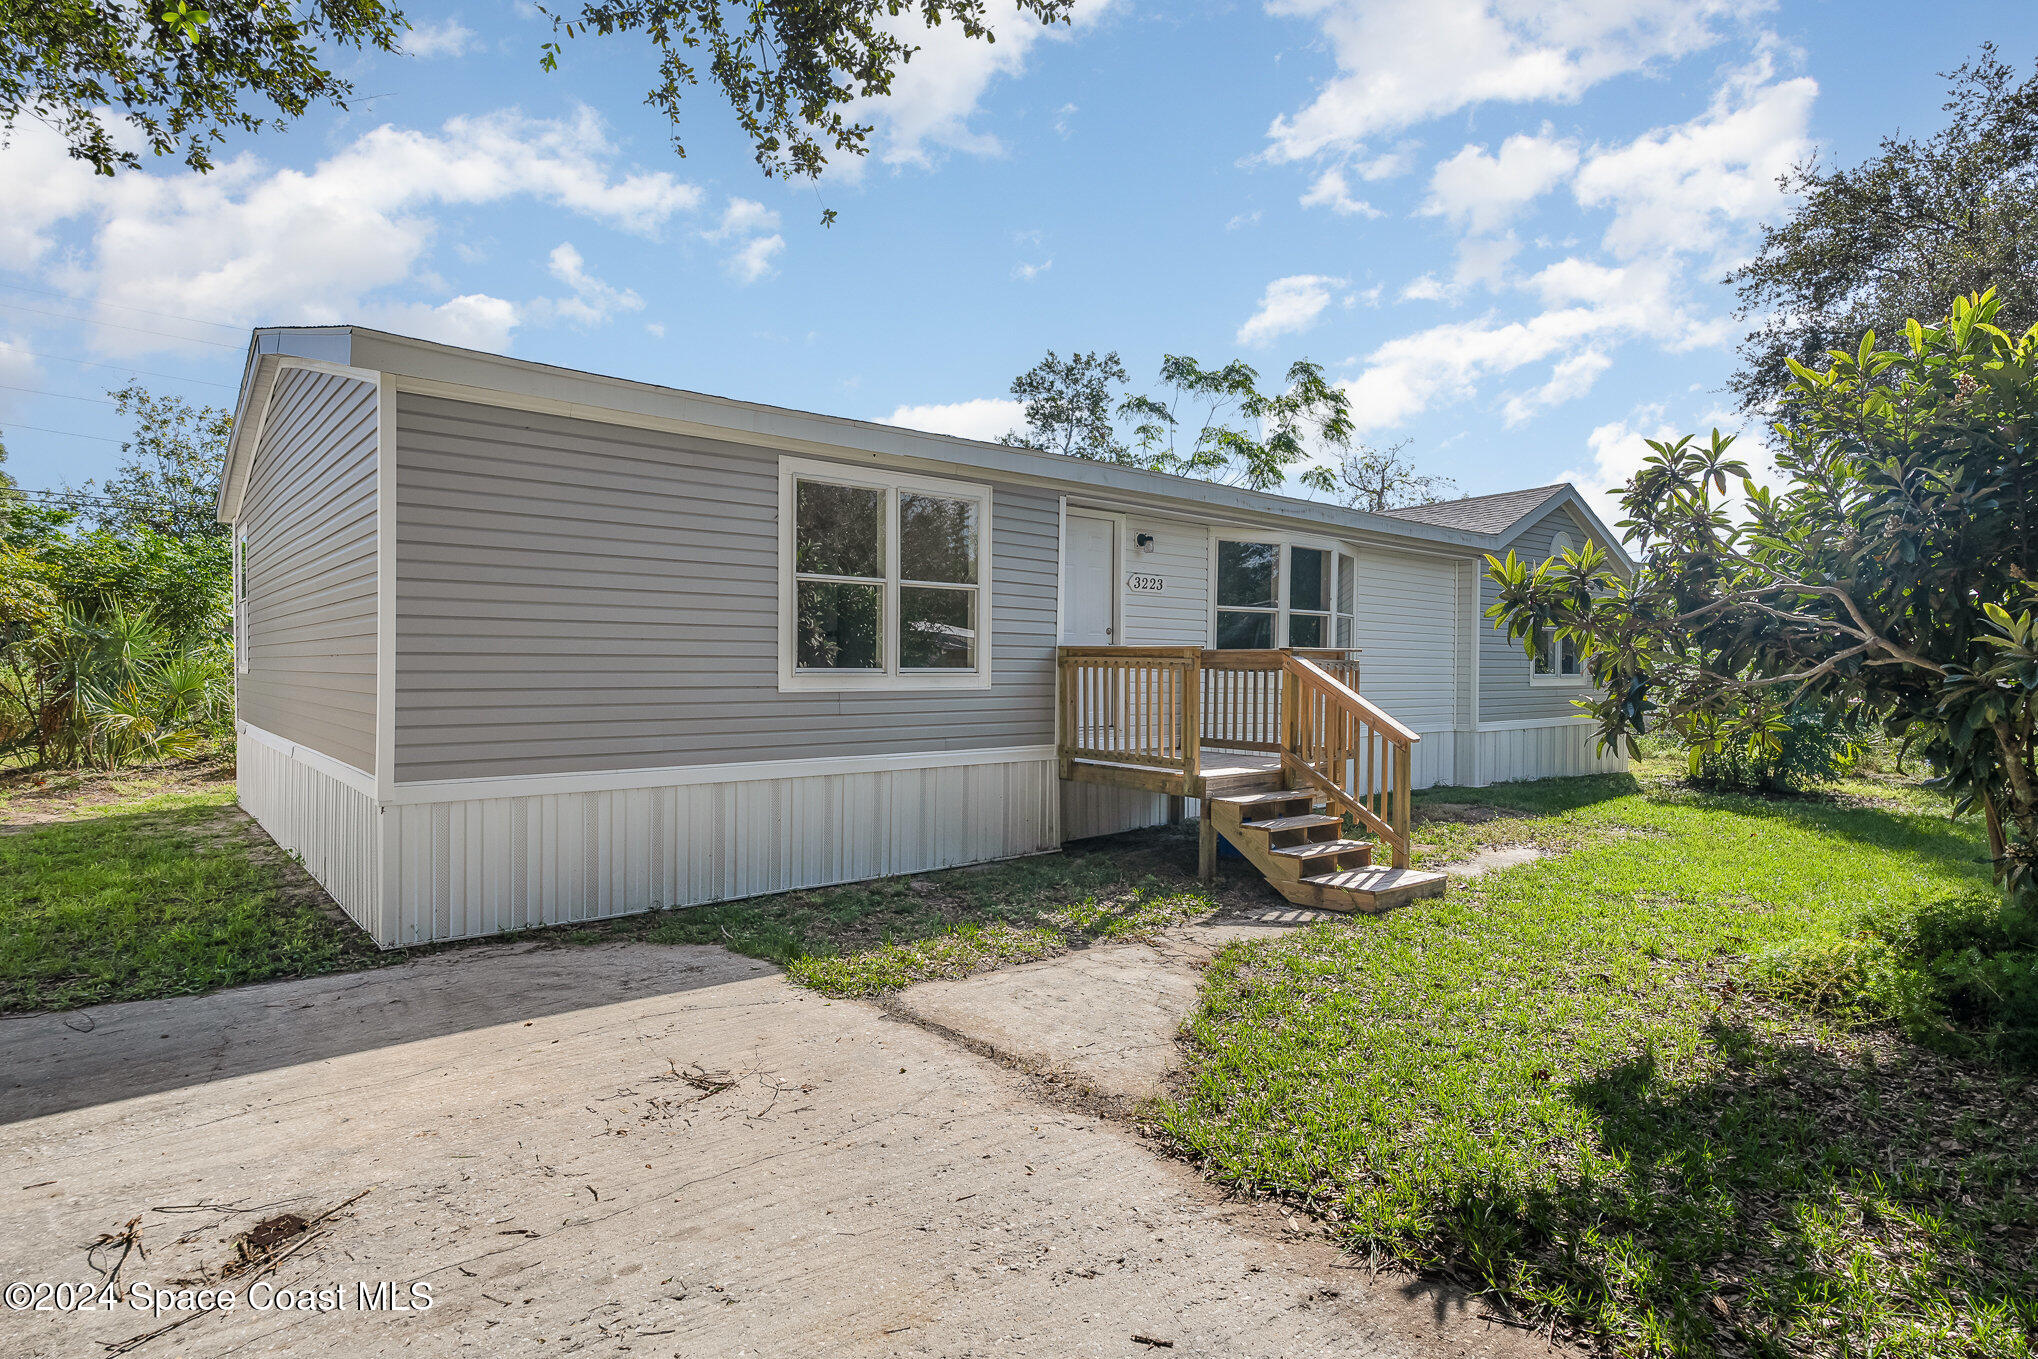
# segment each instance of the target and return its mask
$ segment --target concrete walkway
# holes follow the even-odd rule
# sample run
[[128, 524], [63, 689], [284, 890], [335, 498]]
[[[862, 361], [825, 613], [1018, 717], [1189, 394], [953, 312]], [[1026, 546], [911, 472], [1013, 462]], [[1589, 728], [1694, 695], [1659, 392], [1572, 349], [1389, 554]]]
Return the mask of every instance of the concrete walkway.
[[[363, 1191], [268, 1280], [299, 1286], [430, 1282], [436, 1303], [427, 1312], [210, 1312], [137, 1348], [140, 1355], [308, 1354], [1018, 1356], [1546, 1355], [1541, 1341], [1481, 1319], [1478, 1301], [1358, 1268], [1269, 1209], [1225, 1202], [1188, 1168], [1161, 1158], [1124, 1126], [1059, 1102], [1036, 1080], [869, 1003], [825, 1000], [721, 949], [618, 945], [579, 949], [502, 946], [460, 950], [384, 971], [0, 1022], [0, 1280], [89, 1280], [119, 1252], [90, 1245], [134, 1222], [147, 1257], [129, 1256], [122, 1282], [216, 1277], [246, 1227], [285, 1208], [311, 1217]], [[0, 1348], [10, 1355], [91, 1356], [185, 1315], [0, 1313]]]

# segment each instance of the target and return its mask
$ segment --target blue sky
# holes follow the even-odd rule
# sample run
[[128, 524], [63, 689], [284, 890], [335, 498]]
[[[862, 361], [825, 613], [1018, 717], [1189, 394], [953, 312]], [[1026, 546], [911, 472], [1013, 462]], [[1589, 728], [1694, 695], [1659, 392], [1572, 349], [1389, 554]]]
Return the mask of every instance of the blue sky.
[[819, 187], [765, 181], [712, 95], [691, 94], [684, 161], [640, 98], [653, 72], [641, 50], [577, 41], [553, 76], [535, 64], [548, 29], [525, 5], [470, 2], [415, 11], [410, 54], [341, 59], [361, 96], [353, 110], [230, 141], [205, 178], [164, 163], [110, 182], [87, 174], [40, 126], [22, 124], [0, 156], [0, 427], [21, 483], [47, 487], [107, 473], [124, 430], [103, 395], [131, 377], [197, 401], [229, 403], [249, 325], [352, 321], [611, 374], [768, 402], [992, 438], [1016, 422], [1006, 388], [1047, 349], [1117, 349], [1141, 386], [1168, 352], [1249, 361], [1270, 375], [1308, 356], [1346, 386], [1366, 440], [1406, 440], [1421, 465], [1476, 494], [1573, 477], [1595, 494], [1626, 475], [1642, 436], [1723, 423], [1736, 324], [1721, 279], [1780, 203], [1775, 173], [1812, 149], [1851, 162], [1888, 130], [1937, 128], [1946, 71], [1991, 37], [2024, 70], [2038, 53], [2038, 7], [2008, 3], [1876, 4], [1733, 0], [1294, 0], [1206, 7], [1080, 0], [1074, 26], [1051, 33], [1004, 15], [994, 48], [937, 33], [882, 105], [869, 159], [836, 167]]

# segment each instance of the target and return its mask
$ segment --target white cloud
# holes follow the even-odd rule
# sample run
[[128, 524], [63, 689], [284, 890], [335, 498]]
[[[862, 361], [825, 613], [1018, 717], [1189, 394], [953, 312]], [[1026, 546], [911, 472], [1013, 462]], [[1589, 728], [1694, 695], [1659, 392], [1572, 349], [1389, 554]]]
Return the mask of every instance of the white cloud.
[[476, 34], [465, 26], [454, 16], [435, 24], [428, 23], [414, 26], [402, 43], [402, 49], [410, 55], [425, 58], [462, 56], [473, 47]]
[[1670, 439], [1677, 437], [1660, 404], [1641, 407], [1625, 418], [1596, 426], [1587, 437], [1590, 465], [1571, 468], [1557, 479], [1573, 483], [1609, 528], [1626, 516], [1617, 503], [1619, 490], [1641, 467], [1649, 451], [1645, 438]]
[[756, 282], [774, 272], [773, 260], [783, 249], [785, 242], [780, 234], [750, 238], [725, 261], [728, 272], [741, 283], [747, 284]]
[[368, 323], [403, 334], [486, 351], [498, 351], [508, 348], [515, 328], [525, 320], [524, 312], [513, 302], [485, 294], [460, 295], [436, 306], [425, 303], [390, 303], [366, 305], [359, 316]]
[[1342, 215], [1376, 218], [1383, 214], [1369, 202], [1352, 196], [1344, 171], [1335, 167], [1323, 172], [1299, 200], [1300, 205], [1306, 207], [1325, 206]]
[[[16, 186], [3, 227], [31, 260], [52, 248], [59, 225], [84, 237], [47, 276], [57, 285], [97, 303], [218, 318], [227, 323], [329, 323], [377, 316], [423, 318], [439, 333], [502, 343], [518, 319], [515, 304], [477, 294], [421, 301], [415, 292], [450, 292], [426, 266], [440, 209], [526, 200], [565, 210], [610, 227], [647, 236], [700, 201], [700, 191], [665, 172], [620, 172], [599, 116], [584, 107], [571, 119], [534, 121], [512, 111], [452, 118], [435, 133], [383, 125], [307, 170], [274, 169], [249, 152], [224, 161], [211, 174], [133, 172], [81, 188], [70, 179], [56, 134], [24, 125], [0, 154], [0, 181]], [[98, 343], [123, 352], [177, 347], [173, 338], [104, 328]], [[414, 294], [402, 305], [386, 295], [397, 289]]]
[[[937, 151], [949, 150], [981, 155], [999, 155], [1004, 147], [996, 136], [971, 124], [978, 107], [995, 79], [1020, 75], [1030, 54], [1042, 39], [1064, 40], [1096, 23], [1114, 6], [1116, 0], [1092, 0], [1075, 8], [1069, 25], [1045, 26], [1007, 0], [992, 0], [985, 13], [996, 42], [968, 38], [957, 21], [928, 28], [911, 7], [880, 22], [919, 49], [898, 73], [888, 95], [858, 102], [850, 112], [857, 119], [875, 122], [882, 129], [880, 159], [890, 165], [930, 166]], [[845, 156], [832, 162], [844, 178], [860, 175], [861, 158]], [[1073, 106], [1065, 106], [1056, 116], [1055, 131], [1065, 136]]]
[[1555, 364], [1547, 381], [1535, 390], [1510, 396], [1503, 406], [1503, 418], [1509, 427], [1520, 424], [1545, 410], [1585, 395], [1613, 362], [1608, 356], [1595, 350], [1585, 350], [1562, 359]]
[[1579, 156], [1575, 144], [1549, 136], [1547, 128], [1542, 136], [1516, 135], [1505, 140], [1496, 155], [1488, 155], [1483, 145], [1467, 145], [1449, 159], [1438, 164], [1432, 174], [1430, 195], [1422, 209], [1425, 214], [1446, 216], [1465, 229], [1478, 233], [1491, 232], [1507, 223], [1524, 206], [1556, 186], [1577, 167]]
[[1432, 273], [1423, 273], [1404, 285], [1397, 296], [1400, 301], [1442, 301], [1447, 299], [1448, 293], [1443, 284]]
[[1573, 183], [1580, 206], [1613, 209], [1613, 219], [1605, 233], [1605, 248], [1624, 258], [1667, 252], [1716, 252], [1729, 246], [1733, 229], [1744, 228], [1779, 203], [1776, 178], [1811, 151], [1808, 126], [1817, 83], [1805, 77], [1771, 83], [1766, 62], [1720, 91], [1705, 114], [1679, 126], [1652, 131], [1624, 145], [1588, 154]]
[[718, 225], [713, 229], [703, 233], [710, 240], [721, 240], [767, 233], [778, 229], [781, 224], [780, 213], [758, 202], [734, 195], [728, 202]]
[[881, 422], [917, 430], [992, 441], [1024, 424], [1023, 403], [1016, 400], [997, 398], [979, 398], [960, 402], [941, 404], [901, 405]]
[[784, 238], [776, 232], [781, 222], [779, 213], [758, 202], [737, 196], [730, 199], [717, 226], [701, 233], [706, 240], [732, 243], [732, 248], [725, 260], [725, 268], [732, 277], [744, 284], [754, 283], [774, 272], [773, 259], [784, 249]]
[[549, 300], [532, 306], [538, 315], [559, 319], [583, 328], [605, 322], [619, 311], [639, 311], [645, 306], [643, 299], [633, 290], [615, 287], [588, 273], [581, 253], [569, 242], [563, 242], [551, 252], [548, 261], [549, 273], [572, 290], [570, 297]]
[[1254, 225], [1261, 221], [1261, 210], [1255, 209], [1248, 212], [1236, 214], [1226, 222], [1225, 229], [1231, 231]]
[[1054, 261], [1050, 258], [1038, 264], [1022, 261], [1015, 265], [1011, 275], [1016, 279], [1030, 283], [1041, 274], [1051, 269]]
[[657, 339], [663, 339], [666, 335], [666, 325], [661, 322], [645, 322], [644, 329], [646, 333]]
[[1279, 162], [1360, 150], [1373, 138], [1487, 102], [1574, 101], [1595, 84], [1657, 61], [1702, 50], [1719, 40], [1726, 21], [1768, 9], [1768, 0], [1271, 0], [1270, 12], [1318, 24], [1338, 69], [1304, 109], [1275, 119], [1268, 130], [1268, 156]]
[[1267, 285], [1257, 310], [1237, 331], [1235, 341], [1242, 345], [1260, 345], [1282, 335], [1299, 332], [1313, 325], [1333, 299], [1333, 291], [1347, 286], [1346, 279], [1319, 275], [1295, 275], [1274, 280]]

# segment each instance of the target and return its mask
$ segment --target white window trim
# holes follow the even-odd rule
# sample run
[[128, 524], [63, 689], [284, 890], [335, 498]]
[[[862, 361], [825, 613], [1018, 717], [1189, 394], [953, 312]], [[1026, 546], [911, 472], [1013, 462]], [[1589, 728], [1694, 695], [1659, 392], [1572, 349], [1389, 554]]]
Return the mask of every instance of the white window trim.
[[[1337, 608], [1339, 559], [1351, 557], [1356, 578], [1358, 557], [1356, 547], [1330, 538], [1281, 532], [1267, 532], [1211, 526], [1208, 554], [1209, 603], [1206, 622], [1208, 646], [1217, 648], [1217, 616], [1219, 612], [1219, 551], [1222, 542], [1275, 544], [1281, 549], [1277, 580], [1274, 640], [1275, 648], [1288, 646], [1291, 583], [1290, 548], [1298, 547], [1328, 552], [1331, 562], [1329, 608], [1319, 614], [1327, 619], [1329, 631], [1324, 649], [1335, 649], [1336, 625], [1341, 616], [1353, 620], [1353, 646], [1345, 650], [1356, 649], [1359, 597], [1355, 582], [1352, 613], [1342, 615]], [[1269, 612], [1264, 609], [1228, 608], [1233, 612]], [[1317, 615], [1318, 611], [1303, 610], [1305, 614]]]
[[248, 619], [249, 604], [244, 571], [246, 528], [245, 523], [236, 523], [232, 529], [230, 562], [233, 617], [233, 641], [235, 674], [246, 674], [249, 668]]
[[[1588, 683], [1582, 656], [1578, 659], [1579, 672], [1569, 676], [1558, 672], [1541, 673], [1536, 669], [1536, 656], [1532, 655], [1528, 659], [1529, 683], [1535, 687], [1582, 688]], [[1559, 558], [1565, 551], [1577, 551], [1577, 543], [1567, 531], [1559, 530], [1553, 535], [1550, 552], [1546, 555], [1545, 561]], [[1537, 630], [1537, 650], [1541, 651], [1543, 635], [1549, 633], [1553, 658], [1561, 664], [1558, 640], [1554, 637], [1554, 628], [1544, 627]]]
[[[778, 659], [780, 692], [888, 692], [990, 688], [993, 676], [993, 497], [989, 485], [929, 478], [878, 467], [849, 465], [783, 456], [779, 461]], [[796, 586], [796, 483], [803, 479], [886, 491], [881, 669], [874, 671], [803, 671], [797, 667]], [[900, 581], [897, 533], [899, 493], [916, 492], [978, 502], [977, 621], [977, 667], [969, 671], [900, 670], [896, 635]]]

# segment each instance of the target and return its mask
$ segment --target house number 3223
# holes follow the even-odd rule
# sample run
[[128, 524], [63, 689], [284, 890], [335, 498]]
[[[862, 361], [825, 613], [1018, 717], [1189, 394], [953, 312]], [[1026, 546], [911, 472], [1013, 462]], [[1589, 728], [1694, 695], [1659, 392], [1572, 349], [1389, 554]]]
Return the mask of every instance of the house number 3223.
[[1162, 593], [1164, 585], [1164, 579], [1157, 575], [1133, 573], [1127, 577], [1127, 586], [1130, 591], [1140, 593]]

